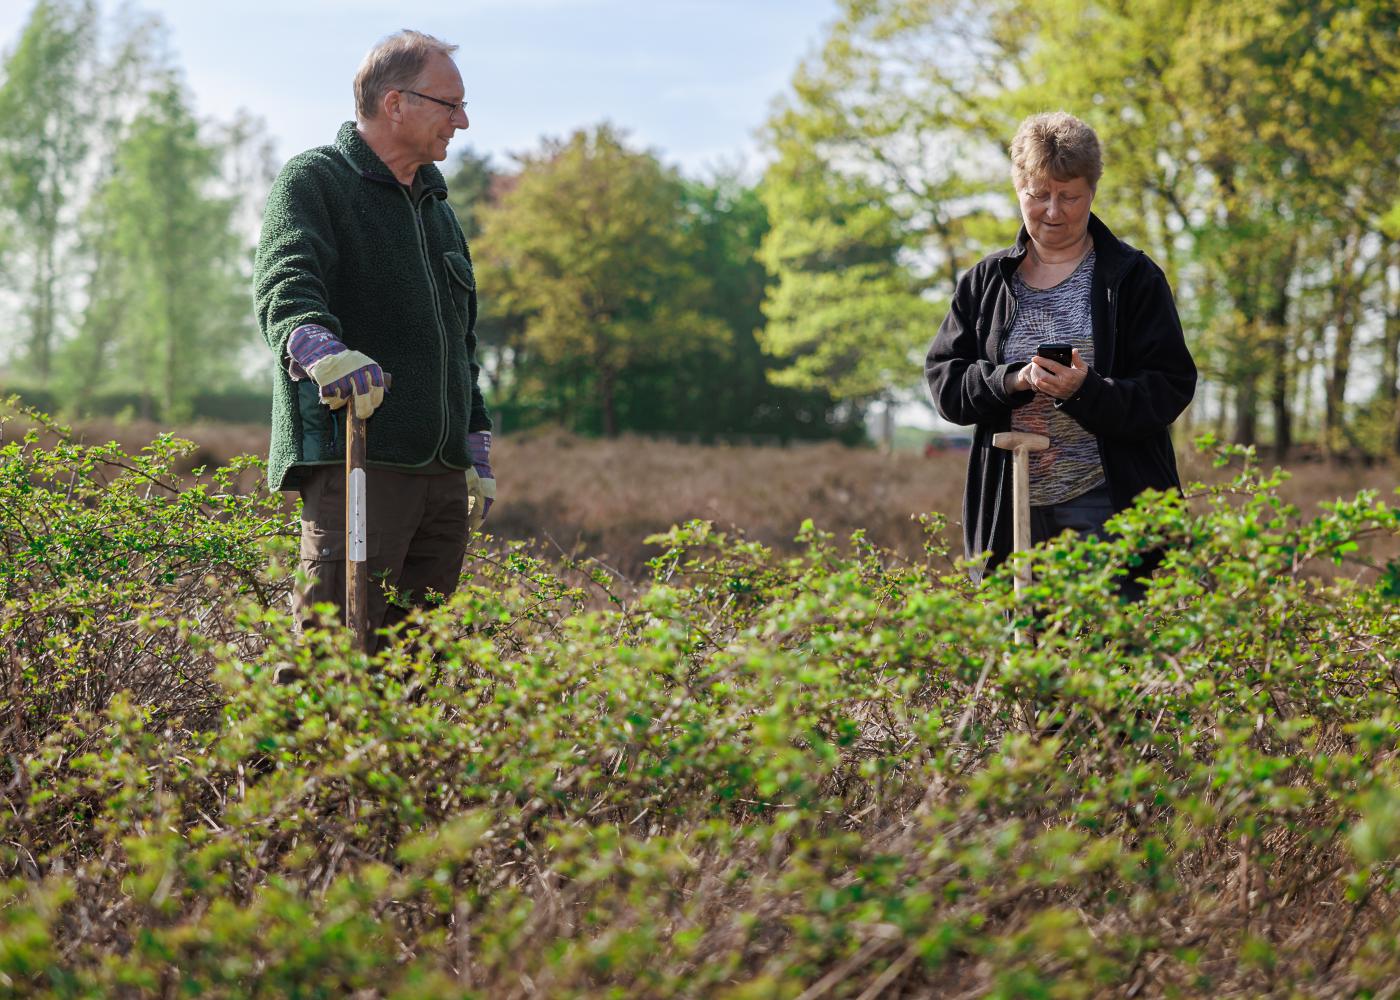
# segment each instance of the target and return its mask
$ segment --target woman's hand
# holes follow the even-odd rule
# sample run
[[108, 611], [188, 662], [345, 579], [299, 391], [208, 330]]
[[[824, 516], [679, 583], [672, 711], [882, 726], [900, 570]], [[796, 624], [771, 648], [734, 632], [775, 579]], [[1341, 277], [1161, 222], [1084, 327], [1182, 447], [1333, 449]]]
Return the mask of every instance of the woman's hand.
[[1021, 382], [1034, 391], [1062, 400], [1070, 399], [1079, 391], [1087, 376], [1087, 366], [1076, 347], [1072, 353], [1072, 366], [1065, 366], [1055, 361], [1036, 355], [1031, 362], [1020, 370]]

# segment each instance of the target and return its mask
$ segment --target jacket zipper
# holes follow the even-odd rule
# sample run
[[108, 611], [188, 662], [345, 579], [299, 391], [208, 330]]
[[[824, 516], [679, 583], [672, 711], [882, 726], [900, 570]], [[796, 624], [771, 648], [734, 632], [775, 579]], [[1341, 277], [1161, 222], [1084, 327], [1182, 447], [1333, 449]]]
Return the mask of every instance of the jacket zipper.
[[997, 343], [996, 361], [998, 365], [1005, 364], [1004, 353], [1004, 345], [1008, 334], [1014, 324], [1019, 308], [1019, 301], [1010, 283], [1002, 279], [1006, 285], [1008, 297], [1011, 301], [1011, 307], [1006, 321], [1003, 325]]
[[441, 458], [442, 449], [447, 440], [450, 416], [447, 405], [447, 357], [448, 349], [446, 333], [443, 327], [441, 316], [441, 306], [434, 279], [420, 212], [422, 198], [416, 207], [409, 192], [400, 187], [400, 191], [408, 201], [413, 219], [434, 309], [434, 318], [439, 334], [440, 364], [440, 415], [442, 427], [441, 434], [430, 461]]
[[[1004, 364], [1004, 345], [1008, 334], [1014, 324], [1019, 308], [1019, 301], [1016, 296], [1010, 282], [1006, 282], [1003, 275], [1002, 279], [1006, 285], [1007, 293], [1011, 301], [1011, 305], [1006, 322], [1002, 326], [1001, 334], [998, 338], [996, 355], [998, 365]], [[1001, 501], [1002, 491], [998, 490], [993, 502], [992, 519], [993, 524], [998, 523], [1001, 512]], [[1010, 466], [1010, 462], [1005, 462], [1002, 467], [1003, 477]], [[1005, 427], [1009, 430], [1011, 426], [1012, 418], [1008, 415]], [[1002, 452], [1003, 455], [1009, 456], [1010, 452]]]
[[1001, 334], [998, 339], [997, 350], [997, 364], [1004, 364], [1004, 345], [1008, 333], [1014, 324], [1019, 308], [1019, 302], [1014, 292], [1007, 291], [1012, 301], [1007, 320], [1002, 328]]
[[[1113, 286], [1105, 286], [1106, 304], [1106, 320], [1108, 336], [1105, 340], [1113, 347], [1116, 356], [1116, 315], [1114, 307], [1114, 291]], [[1106, 486], [1112, 500], [1113, 486], [1109, 476], [1109, 464], [1106, 459], [1103, 437], [1096, 434], [1095, 439]], [[1094, 367], [1098, 369], [1098, 358]]]

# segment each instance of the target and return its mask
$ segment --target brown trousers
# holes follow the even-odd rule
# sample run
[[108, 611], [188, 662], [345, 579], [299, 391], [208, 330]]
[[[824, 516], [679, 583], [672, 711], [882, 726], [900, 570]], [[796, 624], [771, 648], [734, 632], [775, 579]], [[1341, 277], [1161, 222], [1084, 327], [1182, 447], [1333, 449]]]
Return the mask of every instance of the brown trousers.
[[[458, 586], [468, 538], [468, 496], [464, 472], [414, 474], [376, 467], [366, 468], [367, 511], [367, 560], [369, 579], [369, 633], [401, 622], [411, 608], [425, 606], [432, 594], [449, 596]], [[344, 624], [345, 572], [345, 472], [342, 465], [312, 467], [300, 489], [303, 501], [300, 566], [311, 582], [293, 589], [292, 616], [303, 630], [315, 622], [314, 605], [333, 604]], [[397, 592], [393, 604], [387, 599], [386, 586]], [[379, 643], [372, 637], [372, 649]]]

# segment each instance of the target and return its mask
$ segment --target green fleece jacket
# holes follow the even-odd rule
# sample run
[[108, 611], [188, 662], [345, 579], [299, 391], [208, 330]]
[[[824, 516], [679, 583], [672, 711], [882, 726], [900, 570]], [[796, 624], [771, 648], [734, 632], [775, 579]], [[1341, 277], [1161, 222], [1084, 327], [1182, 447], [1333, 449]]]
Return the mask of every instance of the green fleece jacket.
[[266, 205], [254, 269], [254, 300], [262, 333], [280, 361], [274, 383], [269, 482], [274, 490], [298, 488], [304, 467], [344, 462], [344, 409], [333, 412], [320, 402], [318, 386], [311, 379], [294, 380], [288, 372], [286, 346], [293, 329], [312, 323], [327, 327], [350, 348], [372, 357], [392, 378], [392, 386], [367, 426], [367, 461], [388, 467], [415, 468], [438, 462], [460, 470], [471, 466], [467, 434], [492, 428], [479, 389], [475, 331], [477, 295], [469, 249], [447, 197], [443, 174], [432, 164], [421, 167], [411, 191], [399, 183], [350, 122], [343, 124], [333, 145], [315, 148], [290, 159], [274, 182]]

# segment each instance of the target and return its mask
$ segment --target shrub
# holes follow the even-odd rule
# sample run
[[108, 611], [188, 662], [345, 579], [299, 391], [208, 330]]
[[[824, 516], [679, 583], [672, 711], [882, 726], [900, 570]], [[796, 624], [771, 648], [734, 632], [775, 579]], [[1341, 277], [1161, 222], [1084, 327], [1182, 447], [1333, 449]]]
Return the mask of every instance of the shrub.
[[[77, 712], [102, 710], [117, 691], [126, 691], [162, 716], [174, 713], [189, 715], [198, 707], [216, 713], [219, 704], [208, 647], [213, 640], [247, 644], [228, 611], [228, 601], [249, 598], [268, 608], [285, 597], [286, 584], [265, 577], [270, 545], [291, 528], [275, 497], [236, 490], [234, 481], [257, 461], [241, 458], [192, 485], [173, 471], [193, 445], [165, 434], [135, 453], [114, 444], [77, 444], [67, 429], [29, 410], [37, 424], [0, 447], [0, 652], [6, 698], [0, 710], [0, 728], [21, 746], [48, 733]], [[40, 447], [41, 430], [58, 443]]]
[[[40, 738], [12, 754], [0, 827], [0, 993], [17, 996], [780, 996], [933, 995], [1056, 996], [1375, 991], [1400, 979], [1396, 666], [1400, 565], [1361, 567], [1372, 539], [1400, 534], [1395, 509], [1367, 493], [1304, 519], [1253, 466], [1192, 502], [1153, 496], [1119, 517], [1112, 542], [1058, 541], [1033, 554], [1038, 585], [1019, 603], [1004, 572], [975, 590], [941, 547], [941, 523], [930, 518], [922, 558], [905, 559], [855, 536], [847, 546], [808, 524], [791, 557], [696, 521], [659, 535], [645, 586], [628, 587], [594, 562], [543, 563], [516, 545], [475, 548], [461, 590], [373, 660], [351, 651], [339, 629], [293, 638], [258, 544], [284, 527], [249, 498], [197, 499], [96, 474], [112, 464], [150, 472], [166, 460], [40, 448], [7, 448], [1, 500], [74, 490], [75, 508], [92, 573], [18, 572], [26, 534], [52, 538], [60, 523], [37, 501], [6, 522], [8, 586], [33, 608], [66, 593], [65, 614], [30, 620], [25, 641], [51, 658], [6, 679], [17, 704], [38, 705], [64, 636], [92, 594], [104, 620], [147, 638], [111, 653], [83, 632], [62, 670], [103, 670], [116, 655], [144, 657], [142, 672], [166, 681], [29, 710]], [[1138, 605], [1117, 598], [1123, 569], [1162, 546], [1170, 553]], [[1037, 630], [1036, 644], [1014, 644], [1017, 627]]]

